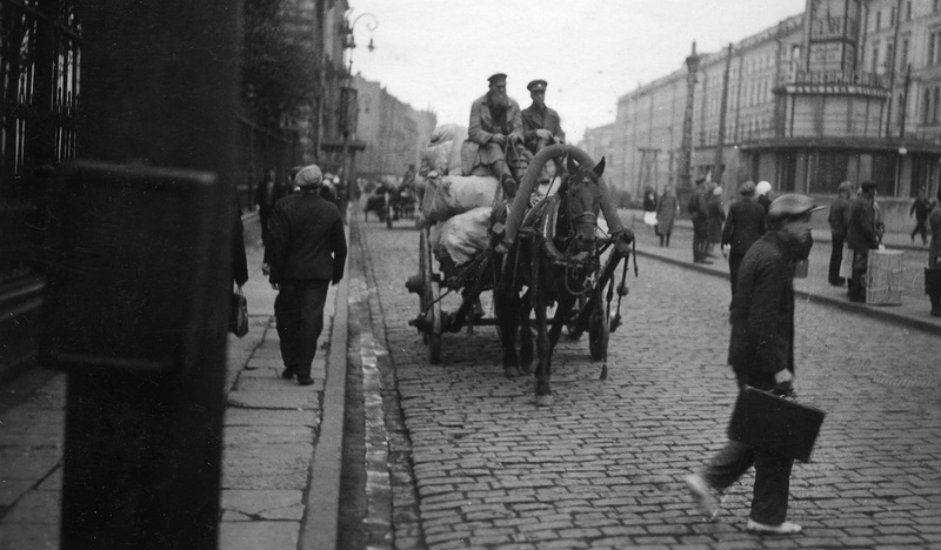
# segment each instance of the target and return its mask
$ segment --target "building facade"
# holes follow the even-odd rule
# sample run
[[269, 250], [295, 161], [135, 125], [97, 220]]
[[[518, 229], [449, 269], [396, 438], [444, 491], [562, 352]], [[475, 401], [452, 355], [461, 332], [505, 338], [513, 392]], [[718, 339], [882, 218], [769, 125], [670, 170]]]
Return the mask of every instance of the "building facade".
[[397, 182], [407, 169], [409, 164], [419, 165], [421, 152], [426, 145], [436, 125], [436, 116], [433, 112], [417, 110], [393, 96], [378, 82], [369, 81], [356, 74], [353, 80], [353, 85], [357, 92], [358, 110], [358, 120], [356, 138], [366, 146], [356, 159], [356, 172], [359, 178], [374, 182], [378, 180]]
[[[743, 180], [770, 180], [776, 192], [803, 192], [825, 199], [833, 197], [840, 181], [876, 181], [889, 230], [909, 224], [907, 207], [920, 188], [936, 192], [941, 172], [941, 0], [808, 0], [805, 12], [782, 21], [719, 52], [698, 55], [694, 49], [685, 67], [619, 97], [613, 139], [616, 154], [610, 159], [609, 180], [636, 195], [645, 186], [677, 185], [682, 198], [689, 193], [691, 180], [707, 176], [722, 184], [729, 197]], [[691, 171], [687, 179], [682, 172], [683, 132], [689, 99], [692, 109]], [[694, 67], [693, 97], [688, 93], [686, 66]]]

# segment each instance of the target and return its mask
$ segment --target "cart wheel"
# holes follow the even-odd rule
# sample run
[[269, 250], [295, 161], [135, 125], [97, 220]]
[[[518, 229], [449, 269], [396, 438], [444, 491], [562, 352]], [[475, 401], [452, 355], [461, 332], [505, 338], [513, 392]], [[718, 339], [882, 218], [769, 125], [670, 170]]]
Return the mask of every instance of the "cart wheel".
[[442, 314], [439, 302], [435, 302], [432, 306], [431, 310], [432, 316], [432, 329], [428, 336], [429, 356], [430, 364], [437, 365], [441, 364], [441, 357], [442, 335], [443, 330], [442, 321]]
[[596, 306], [591, 313], [589, 320], [589, 348], [592, 361], [599, 361], [606, 358], [609, 339], [610, 327], [610, 322], [609, 305], [599, 299]]
[[432, 253], [428, 229], [424, 228], [420, 232], [419, 266], [422, 283], [422, 291], [420, 295], [420, 304], [422, 313], [429, 308], [428, 313], [431, 317], [431, 330], [423, 333], [423, 340], [429, 347], [429, 359], [432, 364], [441, 364], [441, 358], [442, 312], [440, 306], [440, 302], [436, 301], [435, 288], [433, 278], [433, 267]]

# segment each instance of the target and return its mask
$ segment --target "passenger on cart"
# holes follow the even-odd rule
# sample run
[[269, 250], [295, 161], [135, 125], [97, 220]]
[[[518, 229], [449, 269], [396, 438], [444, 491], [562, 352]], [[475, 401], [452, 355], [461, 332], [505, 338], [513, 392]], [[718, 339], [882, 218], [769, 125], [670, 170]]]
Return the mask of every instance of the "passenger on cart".
[[[548, 107], [545, 102], [546, 96], [547, 81], [542, 79], [532, 80], [527, 86], [532, 100], [531, 106], [523, 110], [521, 114], [523, 130], [524, 143], [528, 152], [534, 155], [547, 146], [565, 143], [565, 134], [561, 127], [560, 115], [554, 110]], [[561, 170], [557, 159], [552, 162], [547, 162], [544, 166], [538, 182], [541, 187], [546, 187]], [[549, 189], [541, 189], [540, 195], [544, 196]]]

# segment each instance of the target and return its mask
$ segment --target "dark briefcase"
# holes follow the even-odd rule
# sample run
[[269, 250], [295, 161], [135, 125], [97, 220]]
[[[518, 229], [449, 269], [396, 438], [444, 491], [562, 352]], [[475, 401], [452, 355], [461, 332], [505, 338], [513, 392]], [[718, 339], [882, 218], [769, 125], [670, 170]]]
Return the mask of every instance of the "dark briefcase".
[[731, 440], [748, 444], [773, 454], [808, 462], [825, 415], [824, 411], [745, 385], [737, 400], [728, 429], [728, 435]]

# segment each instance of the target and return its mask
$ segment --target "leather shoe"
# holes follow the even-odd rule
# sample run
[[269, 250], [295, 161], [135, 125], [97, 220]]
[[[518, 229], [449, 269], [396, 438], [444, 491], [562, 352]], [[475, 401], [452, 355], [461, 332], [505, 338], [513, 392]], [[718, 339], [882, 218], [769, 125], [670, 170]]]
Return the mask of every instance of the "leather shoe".
[[745, 529], [750, 532], [765, 534], [787, 535], [800, 533], [802, 529], [801, 525], [786, 521], [776, 525], [759, 523], [749, 518]]
[[288, 380], [292, 379], [295, 375], [295, 370], [291, 367], [287, 367], [282, 371], [281, 376], [282, 378]]
[[684, 480], [696, 504], [703, 516], [710, 520], [714, 520], [718, 513], [719, 509], [719, 502], [706, 482], [699, 474], [692, 474], [687, 476]]
[[298, 376], [297, 380], [299, 385], [302, 386], [308, 386], [313, 384], [314, 382], [312, 378], [308, 376]]

